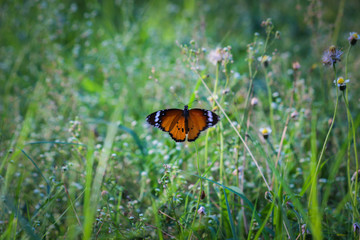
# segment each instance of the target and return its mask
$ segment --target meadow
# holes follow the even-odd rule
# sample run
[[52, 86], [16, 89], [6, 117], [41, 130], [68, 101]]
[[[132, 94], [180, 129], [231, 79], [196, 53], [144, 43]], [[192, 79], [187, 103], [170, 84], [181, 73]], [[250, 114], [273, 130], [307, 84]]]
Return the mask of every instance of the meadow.
[[[270, 239], [360, 239], [359, 172], [360, 74], [360, 37], [359, 16], [360, 2], [356, 0], [224, 1], [118, 0], [114, 1], [4, 0], [0, 5], [0, 239]], [[168, 108], [184, 109], [184, 105], [213, 111], [221, 117], [219, 123], [203, 132], [195, 142], [175, 142], [169, 134], [147, 124], [146, 116], [155, 111]]]

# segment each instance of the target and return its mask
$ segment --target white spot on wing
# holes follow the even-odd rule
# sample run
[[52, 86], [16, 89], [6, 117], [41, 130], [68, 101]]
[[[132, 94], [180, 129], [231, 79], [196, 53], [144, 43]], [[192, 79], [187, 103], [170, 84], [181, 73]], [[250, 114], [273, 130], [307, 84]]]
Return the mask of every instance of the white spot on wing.
[[159, 122], [160, 119], [159, 119], [161, 111], [158, 111], [155, 116], [155, 120], [154, 118], [155, 123]]
[[207, 111], [208, 118], [208, 122], [212, 123], [213, 121], [213, 115], [211, 111]]

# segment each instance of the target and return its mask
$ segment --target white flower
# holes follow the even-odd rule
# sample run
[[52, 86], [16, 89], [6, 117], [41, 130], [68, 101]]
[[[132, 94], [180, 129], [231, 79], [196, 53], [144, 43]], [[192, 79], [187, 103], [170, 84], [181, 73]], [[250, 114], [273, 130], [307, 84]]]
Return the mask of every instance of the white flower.
[[252, 106], [256, 106], [258, 103], [258, 98], [254, 97], [251, 99], [251, 104]]
[[267, 139], [270, 134], [271, 134], [272, 130], [270, 127], [266, 127], [264, 128], [260, 128], [259, 130], [265, 139]]
[[222, 49], [220, 48], [216, 48], [215, 50], [211, 50], [208, 56], [209, 61], [214, 65], [216, 65], [222, 61], [223, 60], [223, 56]]
[[258, 57], [258, 61], [262, 63], [260, 64], [263, 64], [264, 67], [267, 67], [272, 58], [271, 57], [267, 55], [262, 55], [264, 56]]
[[360, 38], [359, 36], [358, 33], [354, 32], [350, 32], [350, 36], [349, 36], [348, 40], [351, 45], [355, 45], [358, 39], [359, 40]]
[[199, 210], [198, 208], [198, 214], [201, 215], [205, 215], [206, 214], [205, 209], [203, 206], [200, 206]]
[[342, 91], [346, 89], [346, 84], [351, 80], [347, 79], [346, 80], [342, 77], [338, 77], [335, 81], [334, 79], [334, 83], [338, 86], [341, 91], [342, 89]]
[[322, 59], [323, 64], [325, 65], [332, 66], [336, 63], [341, 61], [341, 57], [343, 53], [342, 51], [338, 49], [333, 45], [332, 44], [324, 53]]
[[208, 56], [208, 60], [214, 65], [216, 66], [218, 63], [222, 63], [222, 64], [233, 61], [232, 60], [231, 48], [229, 45], [228, 47], [220, 48], [216, 48], [215, 50], [211, 50]]

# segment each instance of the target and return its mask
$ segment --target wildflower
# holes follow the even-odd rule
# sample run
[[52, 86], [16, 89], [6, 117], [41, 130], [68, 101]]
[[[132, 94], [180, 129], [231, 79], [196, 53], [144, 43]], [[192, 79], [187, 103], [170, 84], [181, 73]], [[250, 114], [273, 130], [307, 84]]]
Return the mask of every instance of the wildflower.
[[258, 98], [254, 97], [251, 99], [251, 104], [252, 106], [256, 106], [258, 103]]
[[210, 51], [209, 56], [208, 54], [208, 59], [212, 64], [216, 66], [219, 63], [224, 62], [222, 63], [232, 61], [231, 47], [229, 46], [227, 47], [221, 48], [217, 48], [214, 50]]
[[333, 122], [333, 118], [329, 118], [328, 121], [328, 126], [330, 127], [331, 126]]
[[110, 196], [108, 192], [109, 191], [103, 190], [101, 193], [101, 195], [102, 199], [107, 200], [109, 200]]
[[262, 27], [271, 27], [272, 26], [272, 22], [270, 18], [266, 19], [268, 20], [263, 20], [261, 24]]
[[267, 55], [263, 55], [263, 56], [258, 58], [258, 61], [262, 63], [260, 64], [263, 64], [264, 67], [268, 67], [270, 60], [271, 62], [271, 57]]
[[340, 58], [343, 53], [341, 50], [337, 49], [335, 49], [337, 48], [333, 45], [329, 47], [329, 49], [324, 52], [322, 59], [323, 64], [326, 65], [333, 66], [338, 60], [340, 63], [341, 59], [342, 58]]
[[222, 61], [223, 59], [222, 53], [222, 49], [220, 48], [216, 48], [215, 50], [211, 50], [208, 56], [209, 61], [214, 65], [216, 65]]
[[291, 113], [291, 118], [293, 119], [297, 119], [297, 118], [299, 114], [296, 110], [295, 111]]
[[352, 46], [356, 44], [357, 40], [359, 40], [360, 38], [358, 34], [359, 33], [354, 32], [350, 32], [350, 35], [348, 39], [349, 42]]
[[351, 80], [347, 79], [345, 81], [343, 77], [339, 77], [339, 78], [336, 79], [338, 80], [334, 80], [334, 83], [338, 86], [341, 91], [344, 91], [346, 88], [346, 83], [347, 83]]
[[303, 236], [305, 234], [309, 234], [310, 232], [308, 229], [306, 224], [303, 224], [301, 227]]
[[356, 179], [357, 177], [358, 179], [357, 180], [360, 181], [360, 176], [359, 178], [360, 171], [359, 169], [358, 171], [354, 172], [354, 173], [351, 178], [351, 181], [355, 181]]
[[264, 128], [261, 128], [259, 129], [265, 140], [266, 139], [267, 139], [271, 133], [272, 131], [272, 129], [268, 127]]
[[223, 95], [225, 95], [229, 93], [230, 91], [230, 89], [228, 87], [226, 90], [225, 88], [222, 92]]
[[200, 207], [197, 212], [198, 212], [199, 215], [205, 215], [206, 214], [205, 209], [203, 206], [200, 206]]
[[355, 222], [353, 225], [353, 231], [357, 233], [359, 233], [360, 231], [360, 227], [359, 223]]
[[210, 96], [206, 99], [212, 103], [213, 101], [214, 103], [214, 99], [217, 100], [218, 98], [218, 97], [216, 94], [213, 98], [213, 96]]
[[301, 66], [299, 62], [297, 61], [295, 62], [293, 62], [292, 65], [293, 70], [295, 71], [299, 70]]
[[238, 168], [233, 170], [232, 175], [237, 176], [239, 173], [239, 176], [242, 172], [242, 167], [243, 166], [239, 167]]
[[272, 193], [268, 191], [266, 191], [265, 194], [265, 199], [271, 202], [272, 202], [273, 198]]

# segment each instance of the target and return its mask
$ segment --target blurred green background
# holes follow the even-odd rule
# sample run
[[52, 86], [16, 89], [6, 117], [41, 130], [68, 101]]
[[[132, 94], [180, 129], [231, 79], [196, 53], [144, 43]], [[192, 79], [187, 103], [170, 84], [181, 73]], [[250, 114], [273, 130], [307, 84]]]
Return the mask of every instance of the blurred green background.
[[[119, 97], [124, 105], [124, 117], [127, 121], [143, 119], [145, 112], [159, 108], [180, 105], [168, 92], [171, 85], [175, 85], [182, 102], [186, 103], [195, 77], [189, 74], [178, 64], [181, 59], [176, 41], [183, 44], [195, 39], [197, 44], [210, 50], [218, 46], [232, 46], [235, 63], [233, 69], [241, 74], [248, 69], [245, 60], [246, 46], [253, 38], [254, 33], [262, 31], [261, 22], [269, 17], [281, 34], [281, 51], [290, 54], [291, 58], [299, 60], [305, 69], [309, 69], [313, 63], [321, 64], [319, 60], [322, 53], [329, 45], [334, 44], [345, 47], [348, 32], [356, 30], [359, 18], [357, 12], [360, 2], [354, 1], [226, 1], [222, 2], [216, 1], [85, 1], [2, 1], [1, 6], [1, 86], [2, 138], [5, 142], [12, 137], [17, 126], [25, 115], [34, 99], [32, 94], [38, 82], [46, 83], [46, 95], [39, 104], [46, 108], [50, 108], [49, 114], [53, 125], [58, 125], [55, 119], [63, 115], [62, 121], [81, 115], [105, 118]], [[154, 66], [160, 85], [154, 85], [148, 78]], [[338, 11], [342, 3], [346, 3], [342, 12]], [[321, 87], [322, 83], [316, 80], [315, 85]], [[7, 145], [2, 144], [3, 151]]]
[[[62, 1], [56, 0], [18, 1], [0, 2], [0, 177], [2, 194], [13, 199], [17, 207], [6, 206], [9, 210], [0, 214], [5, 223], [0, 223], [0, 232], [9, 238], [11, 220], [16, 209], [27, 219], [20, 223], [22, 230], [30, 224], [40, 236], [77, 238], [81, 230], [69, 227], [78, 221], [71, 214], [64, 219], [56, 221], [70, 204], [63, 189], [59, 189], [63, 184], [69, 187], [70, 199], [80, 198], [84, 185], [86, 151], [80, 146], [54, 144], [54, 141], [93, 144], [99, 156], [108, 132], [107, 125], [116, 120], [120, 125], [114, 144], [101, 190], [117, 201], [115, 206], [125, 212], [106, 222], [110, 226], [122, 223], [125, 229], [139, 230], [141, 226], [121, 221], [134, 213], [144, 212], [150, 224], [158, 221], [150, 209], [154, 203], [148, 195], [156, 193], [165, 163], [175, 164], [187, 173], [197, 173], [194, 159], [198, 151], [192, 146], [175, 144], [166, 133], [150, 129], [145, 123], [145, 117], [154, 111], [165, 108], [183, 108], [195, 90], [198, 77], [191, 69], [181, 46], [202, 50], [205, 58], [212, 49], [230, 46], [233, 59], [230, 67], [233, 75], [229, 84], [230, 97], [224, 97], [226, 110], [234, 122], [240, 122], [243, 115], [249, 75], [247, 56], [248, 44], [255, 41], [265, 43], [266, 31], [260, 24], [270, 17], [275, 30], [280, 32], [280, 38], [272, 42], [267, 55], [280, 56], [273, 71], [280, 76], [278, 82], [272, 83], [273, 92], [280, 92], [284, 103], [292, 88], [288, 73], [293, 61], [300, 61], [304, 88], [310, 100], [302, 103], [301, 108], [305, 112], [306, 108], [315, 110], [319, 140], [316, 145], [319, 149], [326, 134], [334, 103], [334, 77], [331, 68], [324, 68], [320, 60], [323, 53], [332, 43], [344, 51], [348, 48], [348, 32], [359, 31], [360, 0], [299, 1], [264, 0], [260, 1], [197, 1], [193, 0], [177, 1], [160, 0], [148, 1]], [[310, 117], [302, 123], [298, 134], [292, 135], [298, 145], [299, 160], [289, 170], [290, 185], [301, 189], [302, 161], [310, 158]], [[351, 80], [350, 105], [355, 119], [359, 112], [359, 51], [355, 45], [349, 57], [349, 69]], [[237, 185], [231, 174], [236, 164], [232, 164], [233, 149], [240, 143], [227, 122], [223, 121], [221, 128], [225, 135], [225, 161], [229, 161], [224, 184]], [[260, 198], [258, 206], [264, 207], [264, 186], [256, 186], [260, 179], [253, 164], [248, 171], [252, 174], [244, 190], [253, 204]], [[336, 123], [339, 140], [333, 141], [328, 155], [336, 154], [346, 139], [346, 115], [344, 110]], [[198, 101], [193, 106], [211, 109], [213, 104], [207, 100], [209, 95], [201, 85], [196, 93]], [[260, 73], [254, 81], [255, 91], [261, 101], [266, 102], [266, 86]], [[213, 88], [216, 72], [211, 63], [203, 61], [201, 73], [209, 76], [209, 85]], [[209, 158], [218, 160], [219, 146], [214, 139], [209, 148]], [[181, 188], [196, 183], [196, 178], [187, 176], [186, 180], [179, 180], [177, 187]], [[284, 119], [279, 109], [277, 136], [279, 141]], [[337, 207], [345, 192], [332, 189]], [[264, 102], [265, 111], [258, 116], [262, 124], [270, 124], [266, 119], [268, 113]], [[351, 232], [351, 223], [344, 222], [344, 227], [337, 230]], [[120, 236], [144, 237], [143, 229], [133, 234]], [[204, 136], [198, 139], [200, 152], [204, 149]], [[219, 85], [224, 86], [226, 80], [222, 72]], [[344, 61], [338, 65], [339, 73], [344, 72]], [[27, 236], [20, 231], [12, 235], [20, 238]], [[220, 237], [230, 236], [228, 227]], [[95, 153], [95, 167], [101, 164]], [[330, 221], [328, 230], [337, 225]], [[107, 237], [105, 229], [99, 236]], [[83, 202], [78, 203], [77, 208], [82, 209]], [[24, 148], [29, 157], [20, 152]], [[332, 220], [338, 220], [338, 215], [334, 214]], [[110, 208], [105, 200], [101, 204]], [[24, 230], [30, 236], [32, 230]]]

